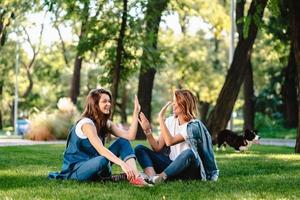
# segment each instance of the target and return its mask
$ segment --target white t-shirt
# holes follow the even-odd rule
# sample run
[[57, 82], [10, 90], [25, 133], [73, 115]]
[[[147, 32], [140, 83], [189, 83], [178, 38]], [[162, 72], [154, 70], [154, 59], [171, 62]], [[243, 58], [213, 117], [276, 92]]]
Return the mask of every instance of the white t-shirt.
[[89, 118], [82, 118], [77, 124], [75, 128], [76, 135], [80, 138], [83, 139], [87, 139], [87, 136], [83, 133], [82, 128], [83, 125], [86, 124], [90, 124], [94, 126], [95, 126], [94, 122]]
[[[179, 125], [179, 120], [173, 116], [171, 116], [167, 118], [165, 122], [168, 129], [171, 135], [174, 136], [178, 134], [181, 134], [184, 139], [185, 140], [186, 140], [187, 136], [187, 123], [186, 123]], [[182, 142], [175, 145], [170, 146], [170, 154], [169, 156], [172, 161], [176, 159], [177, 156], [185, 150], [190, 148], [186, 141], [185, 141]]]

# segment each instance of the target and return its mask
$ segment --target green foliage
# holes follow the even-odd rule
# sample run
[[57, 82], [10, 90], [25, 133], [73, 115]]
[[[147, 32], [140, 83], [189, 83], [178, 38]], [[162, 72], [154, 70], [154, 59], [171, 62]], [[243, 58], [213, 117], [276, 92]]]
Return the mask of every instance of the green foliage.
[[281, 5], [282, 7], [281, 3], [282, 5], [283, 1], [277, 0], [269, 0], [267, 6], [267, 7], [271, 12], [274, 17], [279, 17], [281, 13], [280, 8]]
[[277, 130], [281, 130], [283, 126], [283, 124], [282, 120], [278, 119], [277, 120], [267, 115], [260, 113], [256, 113], [255, 116], [255, 125], [258, 130], [268, 130], [272, 131]]
[[[111, 183], [113, 182], [96, 182], [56, 181], [51, 181], [46, 178], [49, 171], [56, 171], [61, 170], [63, 153], [65, 145], [36, 145], [34, 146], [0, 147], [2, 154], [0, 158], [0, 183], [1, 187], [0, 194], [2, 198], [11, 199], [97, 199], [165, 199], [240, 199], [241, 195], [245, 199], [297, 199], [300, 194], [298, 189], [300, 172], [300, 159], [299, 155], [293, 153], [293, 148], [283, 147], [263, 146], [253, 145], [250, 150], [245, 153], [235, 153], [231, 150], [216, 153], [216, 157], [221, 176], [217, 182], [185, 181], [172, 181], [149, 188], [137, 188], [125, 182]], [[113, 173], [118, 173], [122, 170], [113, 164]], [[133, 145], [140, 143], [146, 144], [144, 141], [135, 141]]]
[[[157, 68], [152, 105], [154, 118], [165, 101], [171, 99], [172, 88], [181, 87], [190, 89], [196, 93], [200, 100], [214, 104], [224, 81], [228, 65], [228, 38], [230, 26], [229, 9], [229, 3], [225, 1], [214, 0], [210, 1], [198, 0], [170, 1], [168, 9], [163, 15], [175, 14], [179, 16], [180, 26], [188, 30], [189, 22], [196, 18], [200, 18], [206, 27], [193, 35], [187, 31], [183, 34], [176, 35], [171, 29], [161, 27], [159, 31], [157, 52], [153, 47], [149, 47], [143, 43], [145, 31], [145, 12], [147, 4], [146, 0], [134, 0], [128, 2], [128, 16], [124, 44], [121, 74], [121, 81], [122, 87], [119, 91], [127, 90], [130, 102], [137, 89], [139, 68], [143, 51], [148, 51], [151, 56], [146, 58], [149, 66]], [[100, 85], [109, 88], [111, 83], [112, 70], [115, 62], [116, 46], [122, 13], [123, 1], [89, 0], [43, 0], [44, 5], [53, 14], [57, 14], [57, 19], [50, 21], [62, 28], [72, 29], [73, 39], [65, 41], [66, 53], [70, 66], [65, 65], [60, 42], [54, 43], [49, 46], [42, 46], [39, 55], [36, 60], [33, 75], [34, 86], [31, 93], [28, 97], [20, 99], [19, 107], [21, 111], [31, 114], [37, 110], [54, 110], [58, 99], [69, 94], [69, 86], [73, 70], [74, 59], [78, 53], [84, 57], [83, 66], [81, 72], [81, 86], [79, 99], [79, 111], [83, 106], [85, 96], [90, 89]], [[286, 13], [281, 0], [270, 0], [264, 18], [264, 24], [260, 24], [257, 15], [259, 8], [253, 16], [245, 17], [239, 21], [244, 24], [244, 37], [249, 31], [250, 22], [254, 20], [262, 28], [256, 40], [252, 54], [256, 95], [258, 95], [259, 111], [264, 114], [280, 119], [280, 113], [281, 97], [279, 96], [280, 80], [275, 80], [282, 68], [287, 62], [287, 56], [289, 52], [289, 31]], [[3, 114], [5, 127], [11, 125], [11, 114], [14, 86], [15, 49], [16, 45], [13, 38], [7, 37], [6, 44], [1, 48], [0, 63], [0, 82], [3, 86], [3, 94], [1, 94], [1, 110]], [[21, 25], [26, 26], [30, 23], [26, 17], [27, 13], [33, 14], [45, 8], [41, 7], [39, 1], [9, 0], [2, 0], [0, 8], [9, 8], [9, 12], [15, 14], [17, 20], [10, 24], [8, 33], [17, 33], [21, 39], [25, 35], [16, 28]], [[21, 65], [19, 80], [19, 91], [21, 96], [28, 85], [25, 68]], [[26, 63], [30, 60], [30, 56], [21, 45], [20, 55], [21, 61]], [[79, 41], [81, 24], [84, 24], [85, 34]], [[132, 104], [128, 102], [126, 111], [131, 110]], [[149, 34], [149, 40], [156, 39], [154, 34]], [[121, 94], [117, 101], [121, 103]], [[246, 7], [250, 4], [248, 0]]]
[[283, 77], [281, 72], [279, 70], [279, 72], [275, 69], [270, 68], [267, 73], [272, 75], [270, 79], [269, 85], [266, 85], [266, 86], [259, 94], [256, 101], [256, 111], [268, 116], [276, 120], [282, 120], [283, 117], [282, 112], [282, 108], [283, 102], [281, 94], [281, 86], [283, 81]]
[[283, 127], [283, 120], [281, 119], [275, 119], [270, 117], [270, 116], [259, 113], [256, 113], [255, 118], [255, 125], [258, 131], [259, 131], [259, 135], [264, 138], [276, 138], [291, 139], [295, 139], [297, 134], [297, 130], [295, 129], [288, 129]]
[[36, 0], [1, 0], [0, 11], [0, 50], [6, 41], [8, 37], [9, 29], [14, 21], [14, 20], [18, 21], [23, 17], [25, 13], [31, 9], [35, 8], [35, 6], [40, 1]]

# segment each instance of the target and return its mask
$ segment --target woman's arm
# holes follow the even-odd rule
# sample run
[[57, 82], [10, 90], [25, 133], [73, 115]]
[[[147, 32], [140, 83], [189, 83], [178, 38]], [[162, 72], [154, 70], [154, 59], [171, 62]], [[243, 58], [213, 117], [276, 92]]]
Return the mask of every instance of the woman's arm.
[[139, 116], [140, 116], [139, 122], [148, 141], [148, 142], [153, 150], [156, 152], [160, 151], [165, 145], [165, 143], [163, 137], [160, 135], [159, 139], [157, 140], [153, 137], [150, 123], [149, 121], [144, 114], [144, 113], [141, 112]]
[[140, 109], [140, 104], [139, 104], [137, 96], [135, 96], [134, 112], [133, 110], [133, 112], [131, 126], [130, 124], [129, 130], [125, 130], [121, 128], [120, 128], [112, 122], [110, 122], [110, 124], [112, 132], [115, 136], [124, 138], [130, 140], [134, 140], [136, 136], [137, 131], [138, 119], [138, 112], [139, 114], [141, 107]]
[[165, 142], [167, 146], [170, 146], [183, 142], [184, 140], [183, 136], [181, 134], [177, 134], [174, 136], [171, 135], [165, 123], [164, 119], [159, 119], [160, 128], [161, 130], [161, 134], [164, 139]]
[[135, 177], [135, 175], [134, 170], [123, 161], [116, 156], [108, 149], [103, 145], [100, 139], [97, 134], [96, 127], [90, 124], [85, 124], [82, 126], [82, 130], [83, 132], [88, 138], [93, 147], [97, 150], [98, 153], [106, 158], [112, 162], [120, 166], [122, 169], [127, 175], [127, 177], [129, 180]]
[[181, 134], [177, 134], [174, 136], [171, 135], [165, 123], [165, 117], [164, 119], [165, 112], [167, 108], [171, 103], [172, 102], [167, 102], [167, 103], [161, 110], [159, 114], [159, 115], [158, 119], [161, 131], [161, 135], [162, 135], [167, 146], [170, 146], [183, 142], [184, 140], [183, 136]]
[[155, 140], [155, 139], [151, 133], [150, 135], [148, 135], [146, 136], [148, 141], [150, 145], [153, 150], [153, 151], [158, 152], [163, 149], [163, 148], [165, 145], [164, 139], [161, 134], [158, 139], [159, 140]]

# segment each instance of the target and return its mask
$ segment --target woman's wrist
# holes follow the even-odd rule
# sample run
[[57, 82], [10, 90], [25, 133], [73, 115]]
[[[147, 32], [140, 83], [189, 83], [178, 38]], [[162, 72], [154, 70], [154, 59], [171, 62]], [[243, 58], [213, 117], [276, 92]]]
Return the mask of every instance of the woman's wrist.
[[119, 164], [120, 167], [124, 166], [126, 164], [122, 159]]
[[148, 136], [152, 134], [152, 131], [150, 127], [149, 129], [145, 130], [143, 130], [146, 136]]
[[165, 121], [164, 117], [159, 117], [158, 120], [159, 123], [164, 123]]

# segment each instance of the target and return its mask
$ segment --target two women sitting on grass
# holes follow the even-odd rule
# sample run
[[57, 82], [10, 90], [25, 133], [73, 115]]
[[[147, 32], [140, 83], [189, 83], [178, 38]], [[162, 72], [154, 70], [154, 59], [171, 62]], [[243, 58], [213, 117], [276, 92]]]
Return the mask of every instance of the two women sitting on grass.
[[[111, 169], [111, 164], [115, 163], [121, 167], [130, 183], [137, 186], [149, 186], [148, 182], [156, 184], [167, 179], [182, 178], [209, 180], [217, 180], [218, 176], [218, 171], [214, 157], [210, 135], [204, 125], [198, 120], [196, 120], [195, 113], [197, 109], [195, 98], [189, 90], [176, 90], [173, 102], [173, 110], [174, 116], [169, 117], [165, 122], [164, 118], [164, 114], [167, 108], [171, 103], [167, 103], [162, 109], [159, 114], [159, 121], [161, 132], [158, 142], [153, 137], [150, 124], [143, 113], [140, 113], [140, 106], [137, 97], [135, 97], [134, 109], [132, 117], [132, 121], [128, 131], [121, 129], [109, 119], [111, 112], [111, 96], [110, 92], [104, 89], [94, 89], [88, 94], [85, 108], [81, 118], [71, 129], [68, 136], [66, 148], [64, 154], [63, 164], [61, 172], [52, 172], [47, 176], [51, 179], [72, 179], [81, 181], [92, 180], [102, 180], [112, 178]], [[135, 149], [135, 154], [128, 140], [134, 140], [136, 136], [138, 121], [139, 121], [153, 150], [153, 151], [139, 144]], [[119, 138], [107, 148], [104, 146], [105, 142], [105, 138], [108, 134], [112, 134]], [[136, 157], [145, 172], [144, 177], [138, 172], [135, 161]], [[170, 154], [167, 155], [162, 151], [165, 146], [170, 146]], [[116, 180], [121, 176], [115, 176]]]

